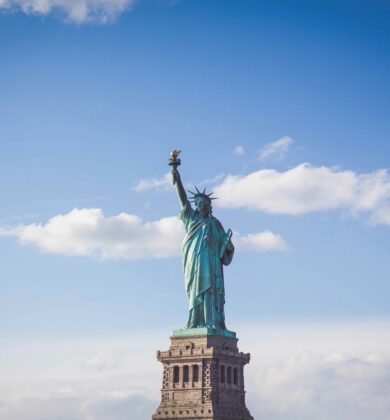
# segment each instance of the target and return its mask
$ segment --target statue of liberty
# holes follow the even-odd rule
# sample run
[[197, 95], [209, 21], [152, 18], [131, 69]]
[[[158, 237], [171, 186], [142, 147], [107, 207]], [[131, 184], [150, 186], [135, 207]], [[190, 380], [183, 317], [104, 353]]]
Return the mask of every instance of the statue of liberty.
[[184, 224], [186, 235], [183, 242], [182, 249], [184, 268], [186, 293], [189, 301], [189, 316], [187, 324], [187, 329], [205, 327], [226, 330], [224, 311], [225, 295], [224, 288], [223, 265], [229, 265], [232, 260], [234, 252], [234, 247], [231, 241], [232, 231], [225, 232], [220, 222], [212, 214], [212, 194], [207, 194], [205, 189], [201, 193], [195, 186], [196, 192], [189, 191], [192, 195], [191, 200], [195, 205], [195, 209], [193, 209], [183, 186], [180, 175], [177, 169], [181, 162], [177, 157], [181, 151], [175, 151], [171, 152], [172, 157], [169, 162], [173, 179], [181, 206], [180, 218]]

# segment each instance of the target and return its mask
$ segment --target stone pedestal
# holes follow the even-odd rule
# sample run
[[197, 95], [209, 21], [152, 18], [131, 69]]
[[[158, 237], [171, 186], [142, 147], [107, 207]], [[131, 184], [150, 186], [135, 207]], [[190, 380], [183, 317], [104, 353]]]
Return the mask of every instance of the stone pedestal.
[[171, 345], [168, 351], [157, 351], [157, 359], [163, 363], [163, 380], [161, 392], [161, 403], [153, 416], [153, 420], [168, 419], [180, 419], [245, 420], [254, 420], [245, 404], [244, 371], [244, 365], [250, 362], [250, 354], [239, 352], [237, 345], [237, 340], [234, 333], [226, 331], [224, 335], [209, 335], [207, 331], [202, 331], [203, 335], [191, 335], [192, 331], [180, 335], [181, 330], [177, 330], [171, 338]]

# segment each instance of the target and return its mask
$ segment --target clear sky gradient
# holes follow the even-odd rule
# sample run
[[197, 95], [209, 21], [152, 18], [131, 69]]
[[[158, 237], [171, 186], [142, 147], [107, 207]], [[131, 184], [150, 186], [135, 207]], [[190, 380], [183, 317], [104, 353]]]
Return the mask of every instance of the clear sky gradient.
[[[181, 175], [185, 182], [205, 185], [219, 189], [229, 175], [245, 177], [259, 170], [271, 169], [280, 175], [306, 162], [314, 168], [324, 167], [333, 173], [348, 171], [358, 176], [390, 168], [390, 4], [385, 1], [267, 1], [141, 0], [102, 23], [91, 18], [74, 22], [61, 7], [43, 12], [21, 11], [24, 1], [0, 2], [0, 230], [0, 329], [3, 337], [59, 337], [86, 335], [129, 334], [152, 327], [168, 334], [186, 323], [187, 307], [180, 257], [128, 259], [70, 255], [41, 248], [35, 243], [21, 243], [19, 234], [3, 234], [35, 223], [45, 225], [51, 217], [68, 214], [72, 209], [101, 209], [106, 218], [125, 213], [138, 216], [145, 223], [176, 215], [180, 208], [172, 186], [162, 183], [160, 188], [136, 189], [140, 180], [161, 180], [168, 171], [167, 160], [173, 147], [182, 149]], [[260, 210], [254, 205], [224, 205], [224, 198], [215, 204], [214, 215], [237, 235], [269, 231], [283, 239], [288, 249], [238, 249], [232, 264], [225, 270], [227, 327], [234, 330], [245, 325], [283, 320], [297, 323], [389, 318], [390, 270], [390, 184], [388, 172], [379, 188], [388, 222], [373, 223], [376, 207], [365, 210], [345, 204], [308, 209], [300, 214]], [[291, 139], [283, 150], [279, 149], [265, 159], [259, 158], [264, 147], [283, 138]], [[328, 184], [325, 195], [330, 201], [339, 184]], [[304, 191], [316, 195], [314, 186]]]

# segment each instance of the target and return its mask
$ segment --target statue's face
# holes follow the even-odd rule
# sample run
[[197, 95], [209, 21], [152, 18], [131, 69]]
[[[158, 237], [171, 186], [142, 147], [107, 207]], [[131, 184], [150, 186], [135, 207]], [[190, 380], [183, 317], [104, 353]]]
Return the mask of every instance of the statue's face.
[[196, 208], [200, 215], [205, 216], [209, 216], [211, 213], [211, 204], [209, 200], [201, 198], [196, 201]]

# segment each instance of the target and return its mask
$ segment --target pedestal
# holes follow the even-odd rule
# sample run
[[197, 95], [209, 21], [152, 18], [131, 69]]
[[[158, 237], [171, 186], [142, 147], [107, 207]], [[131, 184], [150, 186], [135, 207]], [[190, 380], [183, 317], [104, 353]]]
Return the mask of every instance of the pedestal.
[[168, 351], [157, 351], [157, 359], [163, 363], [163, 380], [161, 392], [161, 403], [153, 416], [153, 420], [181, 419], [244, 420], [254, 420], [245, 404], [244, 371], [244, 365], [249, 363], [250, 357], [248, 353], [239, 352], [235, 333], [224, 330], [209, 331], [205, 329], [195, 329], [191, 330], [176, 330], [171, 337], [171, 345]]

